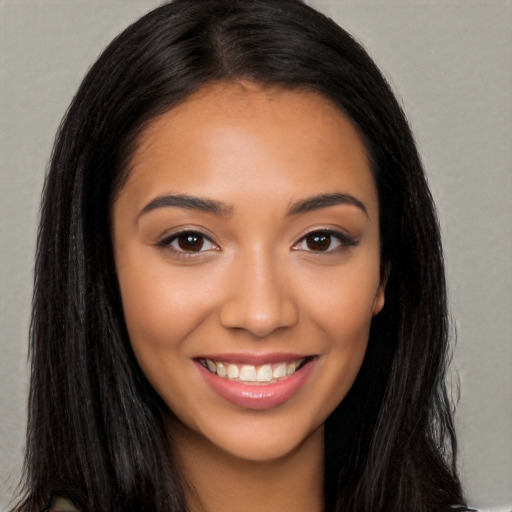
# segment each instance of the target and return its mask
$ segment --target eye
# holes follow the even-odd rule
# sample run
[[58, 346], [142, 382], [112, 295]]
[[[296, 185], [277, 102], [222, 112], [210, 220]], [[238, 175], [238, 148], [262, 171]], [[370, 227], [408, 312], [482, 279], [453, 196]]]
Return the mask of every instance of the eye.
[[331, 252], [337, 249], [349, 246], [353, 246], [357, 245], [356, 241], [350, 236], [344, 233], [330, 230], [317, 230], [309, 233], [299, 240], [299, 242], [292, 248], [311, 252], [324, 253]]
[[173, 235], [166, 237], [157, 243], [158, 247], [170, 248], [175, 251], [181, 253], [191, 253], [191, 254], [203, 252], [219, 248], [205, 235], [196, 231], [184, 231], [182, 232], [173, 234]]

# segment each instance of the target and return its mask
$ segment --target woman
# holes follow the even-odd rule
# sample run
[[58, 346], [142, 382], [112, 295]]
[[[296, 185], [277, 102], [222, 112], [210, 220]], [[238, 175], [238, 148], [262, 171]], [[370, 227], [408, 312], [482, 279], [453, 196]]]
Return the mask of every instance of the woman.
[[377, 68], [360, 46], [330, 20], [296, 0], [178, 0], [147, 15], [118, 36], [93, 66], [75, 97], [58, 136], [47, 181], [39, 236], [32, 331], [32, 373], [25, 496], [21, 510], [36, 510], [63, 505], [58, 496], [68, 496], [85, 510], [275, 510], [451, 510], [465, 506], [455, 466], [456, 444], [444, 379], [447, 345], [446, 299], [441, 248], [433, 204], [406, 119]]

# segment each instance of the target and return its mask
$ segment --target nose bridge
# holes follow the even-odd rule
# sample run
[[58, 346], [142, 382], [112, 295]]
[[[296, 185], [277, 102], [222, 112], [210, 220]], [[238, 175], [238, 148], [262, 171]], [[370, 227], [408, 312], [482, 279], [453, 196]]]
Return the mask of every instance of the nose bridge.
[[228, 328], [244, 329], [257, 337], [264, 337], [279, 328], [292, 326], [298, 320], [298, 311], [291, 290], [287, 289], [286, 282], [286, 261], [279, 261], [272, 248], [254, 247], [249, 251], [241, 252], [231, 266], [229, 281], [229, 290], [221, 309], [221, 323]]

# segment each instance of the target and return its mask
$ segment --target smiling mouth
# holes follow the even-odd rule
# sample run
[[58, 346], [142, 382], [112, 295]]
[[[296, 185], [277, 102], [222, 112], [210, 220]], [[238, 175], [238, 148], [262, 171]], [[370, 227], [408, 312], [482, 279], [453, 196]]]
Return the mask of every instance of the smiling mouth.
[[210, 372], [226, 380], [232, 380], [244, 383], [270, 383], [279, 381], [285, 379], [299, 371], [308, 363], [318, 356], [309, 356], [300, 359], [275, 363], [259, 365], [243, 364], [236, 364], [229, 362], [217, 361], [205, 358], [199, 358], [199, 363]]

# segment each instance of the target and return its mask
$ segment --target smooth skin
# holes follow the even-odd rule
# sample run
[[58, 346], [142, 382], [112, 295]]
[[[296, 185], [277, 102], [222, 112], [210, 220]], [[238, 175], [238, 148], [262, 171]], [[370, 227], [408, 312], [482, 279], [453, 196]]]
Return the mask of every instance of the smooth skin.
[[[344, 114], [323, 97], [312, 92], [265, 88], [250, 82], [208, 84], [176, 107], [151, 122], [138, 141], [128, 178], [113, 204], [113, 245], [125, 317], [133, 351], [145, 375], [169, 408], [169, 433], [186, 479], [193, 488], [188, 497], [193, 511], [321, 511], [323, 500], [323, 423], [345, 396], [355, 380], [366, 351], [371, 320], [384, 306], [384, 284], [380, 270], [378, 196], [361, 136]], [[283, 405], [258, 410], [237, 406], [220, 396], [204, 380], [198, 358], [217, 354], [264, 355], [279, 353], [315, 356], [307, 380]]]

